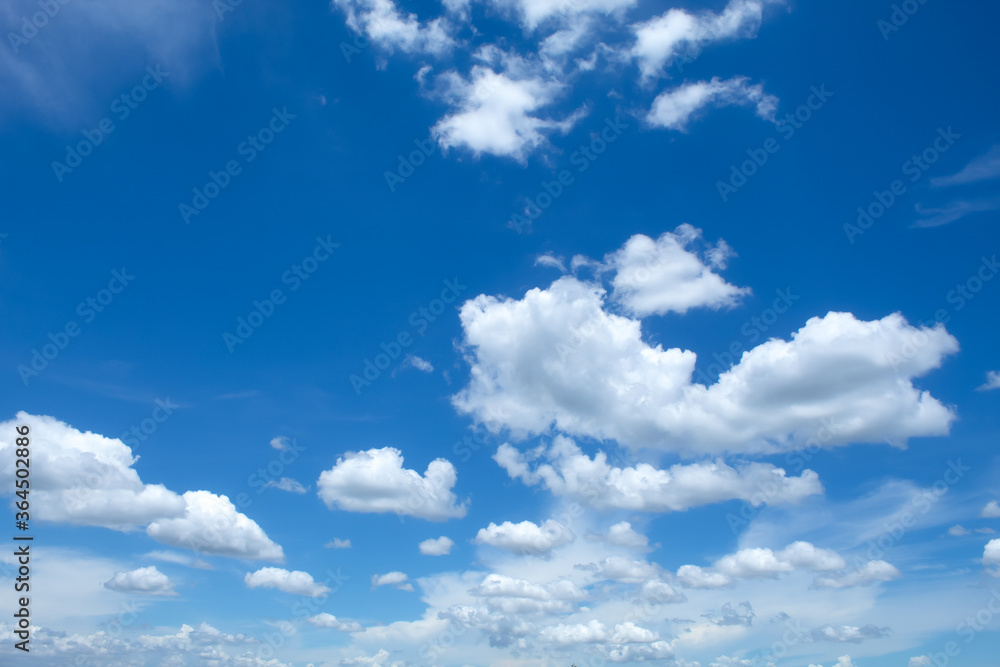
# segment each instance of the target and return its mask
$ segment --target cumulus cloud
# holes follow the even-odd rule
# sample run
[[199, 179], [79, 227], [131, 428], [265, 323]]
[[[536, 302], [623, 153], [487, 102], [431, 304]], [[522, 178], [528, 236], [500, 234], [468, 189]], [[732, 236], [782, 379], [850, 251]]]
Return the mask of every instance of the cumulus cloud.
[[874, 560], [868, 562], [863, 566], [852, 571], [828, 577], [817, 578], [814, 585], [819, 588], [842, 588], [871, 585], [875, 583], [895, 580], [902, 576], [898, 569], [889, 563], [881, 560]]
[[620, 304], [631, 314], [639, 317], [670, 312], [684, 314], [691, 308], [705, 307], [716, 309], [737, 305], [742, 296], [748, 294], [751, 290], [729, 284], [712, 269], [725, 268], [726, 260], [735, 254], [723, 240], [701, 252], [691, 247], [701, 241], [702, 231], [688, 224], [682, 224], [672, 233], [668, 231], [655, 240], [642, 234], [634, 235], [617, 251], [605, 257], [605, 270], [614, 271], [612, 299]]
[[987, 391], [1000, 388], [1000, 371], [989, 371], [987, 374], [987, 379], [985, 383], [977, 388], [980, 391]]
[[328, 508], [363, 513], [395, 513], [435, 521], [464, 517], [467, 511], [468, 499], [460, 504], [451, 490], [458, 479], [454, 466], [446, 460], [439, 458], [429, 464], [423, 476], [417, 471], [403, 468], [403, 454], [396, 448], [386, 447], [358, 452], [348, 452], [338, 459], [333, 468], [321, 473], [318, 482], [318, 494]]
[[108, 581], [103, 584], [105, 588], [125, 593], [156, 596], [172, 596], [177, 595], [174, 589], [174, 583], [154, 566], [150, 566], [126, 572], [118, 572]]
[[555, 102], [564, 88], [564, 84], [529, 71], [521, 72], [521, 77], [511, 70], [499, 73], [489, 67], [478, 65], [473, 67], [468, 79], [453, 71], [444, 74], [437, 78], [443, 97], [456, 109], [436, 123], [432, 129], [432, 135], [443, 149], [459, 147], [468, 149], [476, 156], [485, 153], [524, 161], [529, 152], [547, 143], [546, 135], [551, 132], [567, 133], [581, 117], [581, 113], [575, 113], [563, 119], [543, 118], [541, 110]]
[[445, 536], [434, 539], [429, 539], [422, 541], [419, 545], [419, 550], [422, 555], [440, 556], [449, 554], [454, 544], [453, 540]]
[[350, 619], [340, 619], [328, 613], [324, 612], [306, 619], [308, 623], [316, 627], [331, 629], [343, 632], [359, 632], [364, 629], [357, 621]]
[[703, 109], [730, 106], [742, 106], [753, 107], [760, 118], [773, 121], [778, 102], [777, 98], [764, 92], [762, 84], [750, 84], [746, 77], [739, 77], [723, 80], [715, 76], [711, 81], [705, 81], [688, 83], [659, 94], [655, 99], [645, 121], [652, 126], [683, 131], [693, 116]]
[[993, 576], [1000, 576], [1000, 539], [993, 539], [985, 546], [982, 561], [985, 567], [997, 566], [997, 569], [992, 571]]
[[186, 505], [184, 517], [153, 521], [145, 530], [152, 539], [171, 546], [191, 549], [200, 553], [274, 562], [284, 562], [284, 554], [281, 547], [269, 539], [257, 523], [238, 511], [228, 498], [205, 491], [190, 491], [183, 495]]
[[889, 636], [891, 632], [889, 628], [867, 625], [863, 627], [851, 626], [837, 626], [825, 625], [810, 631], [810, 638], [814, 641], [825, 641], [847, 643], [860, 643], [868, 639], [876, 639]]
[[[832, 667], [856, 667], [852, 661], [851, 657], [849, 655], [845, 655], [838, 658], [838, 662], [832, 665]], [[811, 665], [808, 667], [824, 667], [821, 665]]]
[[412, 584], [408, 582], [408, 575], [402, 572], [395, 571], [379, 575], [371, 575], [372, 591], [379, 587], [388, 585], [404, 591], [414, 591]]
[[812, 571], [816, 572], [842, 570], [846, 564], [843, 558], [835, 551], [819, 548], [808, 542], [798, 541], [779, 551], [774, 551], [768, 548], [746, 548], [718, 559], [710, 569], [692, 565], [684, 565], [678, 569], [677, 580], [681, 585], [690, 588], [720, 588], [732, 585], [737, 579], [758, 579], [775, 578], [780, 575], [797, 571]]
[[772, 339], [751, 349], [710, 387], [691, 381], [698, 355], [691, 351], [648, 344], [643, 338], [640, 321], [607, 311], [603, 286], [564, 275], [545, 289], [531, 289], [519, 300], [482, 295], [465, 302], [460, 309], [464, 351], [472, 366], [470, 384], [452, 398], [454, 406], [496, 432], [505, 427], [516, 437], [545, 434], [554, 428], [567, 434], [603, 440], [612, 439], [631, 447], [652, 447], [684, 453], [774, 453], [815, 445], [832, 446], [860, 442], [889, 442], [902, 447], [910, 437], [947, 434], [955, 414], [928, 393], [915, 388], [912, 380], [940, 366], [944, 357], [958, 351], [958, 342], [940, 325], [933, 328], [911, 326], [897, 313], [869, 323], [845, 312], [810, 318], [789, 340]]
[[648, 537], [639, 533], [633, 529], [631, 523], [627, 521], [622, 521], [611, 526], [606, 537], [606, 541], [611, 544], [641, 550], [646, 550], [649, 545]]
[[926, 667], [932, 664], [931, 658], [925, 655], [920, 655], [922, 656], [911, 657], [908, 663], [908, 667]]
[[499, 525], [491, 522], [488, 527], [479, 530], [474, 541], [479, 544], [485, 544], [521, 554], [545, 554], [558, 547], [570, 543], [574, 538], [573, 533], [565, 526], [550, 519], [539, 525], [527, 520], [516, 524], [506, 521]]
[[287, 593], [311, 597], [319, 597], [329, 592], [329, 587], [315, 581], [311, 575], [302, 571], [289, 571], [281, 568], [265, 567], [251, 573], [247, 573], [244, 578], [245, 583], [248, 588], [273, 588]]
[[[508, 443], [502, 444], [493, 457], [511, 476], [529, 485], [542, 484], [552, 493], [570, 497], [599, 509], [625, 509], [649, 512], [683, 511], [698, 506], [735, 499], [745, 500], [757, 507], [766, 501], [770, 504], [795, 503], [811, 495], [822, 493], [823, 489], [814, 471], [806, 470], [798, 477], [787, 477], [784, 470], [769, 464], [757, 463], [741, 464], [739, 469], [728, 466], [722, 460], [687, 465], [677, 464], [662, 470], [645, 463], [622, 467], [611, 466], [605, 452], [599, 452], [592, 458], [584, 454], [574, 441], [558, 435], [549, 448], [536, 449], [524, 454]], [[547, 462], [533, 463], [544, 456]]]
[[328, 548], [341, 549], [346, 549], [352, 547], [351, 540], [347, 539], [334, 538], [333, 540], [323, 545]]
[[407, 54], [422, 53], [440, 55], [449, 52], [456, 44], [451, 34], [453, 28], [447, 19], [439, 18], [426, 22], [421, 22], [415, 14], [401, 12], [392, 0], [333, 0], [333, 4], [345, 12], [348, 26], [357, 32], [364, 35], [371, 41], [389, 52], [397, 49]]
[[643, 80], [648, 81], [663, 74], [663, 67], [679, 56], [693, 56], [707, 43], [734, 37], [754, 37], [761, 24], [763, 9], [768, 0], [731, 0], [720, 15], [707, 11], [694, 15], [682, 9], [671, 9], [659, 16], [632, 26], [635, 36], [635, 43], [630, 52], [638, 62]]
[[547, 20], [556, 17], [565, 18], [583, 14], [615, 15], [637, 4], [637, 0], [491, 0], [498, 7], [514, 11], [521, 20], [523, 26], [529, 30], [535, 29], [538, 25]]
[[985, 505], [981, 511], [981, 516], [984, 518], [1000, 518], [1000, 505], [997, 500], [992, 500]]

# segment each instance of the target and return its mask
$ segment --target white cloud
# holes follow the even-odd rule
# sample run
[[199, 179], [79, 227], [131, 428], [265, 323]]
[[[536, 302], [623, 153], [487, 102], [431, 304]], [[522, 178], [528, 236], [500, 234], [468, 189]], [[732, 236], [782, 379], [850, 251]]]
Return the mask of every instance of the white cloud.
[[1000, 178], [1000, 144], [993, 147], [985, 154], [974, 159], [957, 173], [949, 176], [931, 178], [931, 184], [936, 187], [942, 187], [967, 184]]
[[447, 19], [439, 18], [426, 22], [421, 22], [415, 14], [400, 12], [393, 0], [333, 0], [333, 4], [341, 8], [346, 14], [348, 26], [356, 32], [363, 34], [372, 42], [390, 52], [396, 49], [408, 54], [423, 53], [438, 55], [445, 54], [457, 45], [451, 34], [453, 28]]
[[544, 266], [556, 269], [563, 273], [567, 271], [562, 257], [558, 257], [551, 254], [541, 254], [536, 257], [534, 264], [536, 266]]
[[633, 529], [631, 523], [627, 521], [622, 521], [611, 526], [606, 537], [608, 543], [620, 546], [641, 550], [646, 550], [649, 545], [648, 537], [639, 533]]
[[396, 448], [387, 447], [358, 452], [348, 452], [338, 459], [333, 468], [321, 473], [318, 482], [318, 494], [328, 508], [363, 513], [384, 513], [389, 512], [437, 521], [464, 517], [467, 511], [468, 500], [458, 506], [456, 496], [451, 490], [458, 479], [454, 466], [440, 457], [429, 464], [423, 476], [416, 471], [403, 468], [403, 454]]
[[[605, 452], [599, 452], [592, 458], [585, 455], [573, 441], [558, 435], [548, 449], [534, 450], [526, 456], [508, 443], [501, 444], [493, 458], [512, 476], [530, 485], [541, 483], [552, 493], [573, 498], [599, 509], [624, 509], [651, 512], [682, 511], [702, 505], [736, 499], [745, 500], [753, 505], [793, 503], [823, 491], [817, 475], [812, 470], [805, 470], [800, 477], [786, 477], [785, 471], [770, 464], [756, 463], [742, 464], [739, 469], [728, 466], [722, 460], [687, 465], [677, 464], [662, 470], [644, 462], [625, 467], [615, 467], [609, 464]], [[533, 465], [528, 456], [538, 457], [544, 455], [549, 462]]]
[[126, 572], [117, 572], [111, 579], [104, 583], [104, 587], [116, 591], [133, 594], [157, 596], [173, 596], [178, 594], [174, 591], [174, 583], [154, 566], [150, 566]]
[[210, 564], [202, 560], [194, 558], [188, 555], [175, 552], [163, 551], [153, 551], [145, 554], [145, 557], [167, 562], [186, 566], [198, 569], [211, 570], [215, 569]]
[[558, 547], [570, 543], [574, 538], [573, 533], [565, 526], [550, 519], [539, 525], [527, 520], [516, 524], [506, 521], [499, 525], [491, 522], [488, 527], [479, 530], [475, 539], [477, 544], [486, 544], [520, 554], [545, 554]]
[[309, 624], [317, 627], [331, 629], [343, 632], [359, 632], [364, 629], [357, 621], [350, 619], [340, 619], [328, 613], [324, 612], [306, 619]]
[[179, 516], [184, 513], [185, 500], [160, 484], [143, 484], [133, 466], [138, 459], [121, 440], [90, 432], [82, 432], [52, 417], [31, 415], [18, 411], [16, 419], [0, 423], [0, 471], [4, 479], [14, 479], [14, 459], [13, 451], [16, 435], [14, 428], [25, 423], [31, 428], [32, 454], [32, 501], [33, 517], [45, 521], [128, 530], [143, 526], [156, 519]]
[[434, 369], [433, 365], [428, 361], [416, 355], [407, 355], [403, 363], [407, 364], [420, 371], [426, 373], [431, 373]]
[[521, 71], [520, 64], [511, 71], [498, 73], [488, 67], [477, 65], [472, 68], [468, 80], [454, 71], [443, 74], [437, 81], [443, 88], [443, 95], [457, 110], [438, 121], [432, 129], [432, 134], [442, 148], [464, 147], [478, 155], [485, 153], [524, 161], [528, 153], [547, 143], [546, 134], [552, 131], [567, 133], [581, 116], [579, 112], [559, 121], [538, 116], [539, 111], [554, 102], [564, 89], [564, 84], [532, 71]]
[[908, 663], [908, 667], [926, 667], [932, 663], [931, 658], [925, 655], [920, 655], [922, 656], [911, 657]]
[[402, 572], [395, 571], [379, 575], [372, 575], [371, 580], [373, 590], [381, 586], [389, 585], [401, 590], [410, 591], [414, 590], [412, 584], [408, 582], [408, 575]]
[[661, 573], [659, 566], [644, 560], [635, 560], [620, 556], [608, 556], [596, 564], [578, 565], [579, 569], [592, 571], [599, 579], [630, 583], [642, 583], [660, 579]]
[[897, 579], [902, 576], [898, 569], [887, 562], [880, 560], [873, 560], [868, 562], [863, 566], [842, 574], [818, 578], [815, 582], [815, 586], [819, 588], [835, 588], [835, 589], [869, 585], [879, 582], [884, 582]]
[[429, 539], [422, 541], [419, 545], [419, 550], [422, 555], [440, 556], [449, 554], [454, 544], [453, 540], [445, 536], [434, 539]]
[[710, 81], [704, 81], [685, 84], [659, 94], [653, 102], [651, 110], [646, 117], [646, 121], [653, 126], [683, 131], [694, 114], [705, 108], [717, 108], [727, 106], [753, 106], [757, 115], [764, 120], [773, 120], [778, 103], [777, 98], [764, 92], [763, 84], [749, 84], [747, 77], [738, 77], [725, 80], [715, 77]]
[[811, 571], [815, 572], [841, 570], [846, 564], [843, 558], [835, 551], [819, 548], [808, 542], [798, 541], [779, 551], [773, 551], [768, 548], [745, 548], [717, 560], [710, 569], [692, 565], [685, 565], [679, 568], [677, 574], [677, 581], [687, 588], [721, 588], [729, 586], [739, 579], [767, 579], [796, 571]]
[[351, 540], [347, 539], [334, 538], [333, 540], [323, 545], [328, 548], [341, 549], [347, 549], [352, 547]]
[[700, 46], [715, 41], [738, 36], [754, 37], [761, 23], [763, 8], [769, 0], [731, 0], [720, 15], [707, 11], [693, 15], [682, 9], [672, 9], [661, 15], [639, 24], [632, 26], [636, 40], [631, 52], [638, 61], [643, 80], [648, 81], [663, 74], [663, 67], [679, 55], [686, 56], [696, 55]]
[[1000, 518], [1000, 505], [997, 500], [992, 500], [985, 505], [981, 511], [981, 516], [984, 518]]
[[406, 667], [406, 663], [394, 661], [390, 663], [388, 661], [390, 657], [389, 652], [384, 649], [380, 649], [377, 653], [372, 656], [361, 655], [354, 658], [349, 658], [341, 659], [339, 664], [345, 666], [392, 667]]
[[868, 639], [876, 639], [885, 637], [890, 634], [890, 628], [871, 625], [862, 627], [842, 625], [838, 626], [825, 625], [811, 631], [810, 636], [813, 641], [825, 641], [845, 643], [859, 643]]
[[918, 228], [926, 228], [940, 226], [954, 222], [964, 217], [977, 213], [994, 211], [1000, 209], [1000, 199], [955, 200], [939, 208], [926, 208], [918, 204], [915, 209], [922, 217], [914, 222], [912, 226]]
[[737, 287], [728, 283], [711, 269], [725, 267], [726, 260], [734, 254], [724, 240], [706, 250], [704, 257], [690, 247], [701, 239], [702, 231], [688, 224], [681, 224], [673, 233], [667, 232], [655, 240], [641, 234], [633, 235], [620, 250], [605, 257], [605, 269], [614, 271], [612, 299], [624, 306], [628, 313], [639, 317], [670, 312], [685, 313], [691, 308], [706, 307], [717, 309], [737, 305], [741, 297], [749, 293], [750, 289]]
[[264, 488], [277, 488], [277, 489], [294, 493], [303, 494], [307, 492], [307, 488], [297, 481], [291, 478], [283, 477], [279, 481], [272, 480], [268, 481]]
[[176, 547], [191, 549], [202, 553], [276, 562], [283, 562], [284, 556], [282, 548], [268, 538], [258, 524], [238, 511], [228, 498], [205, 491], [189, 491], [183, 497], [186, 503], [185, 515], [181, 518], [161, 519], [153, 522], [145, 529], [148, 535], [161, 543]]
[[620, 14], [625, 10], [635, 5], [638, 0], [491, 0], [499, 7], [516, 11], [523, 22], [523, 26], [529, 30], [534, 30], [538, 25], [551, 18], [568, 18], [583, 14], [594, 14], [611, 15]]
[[270, 567], [264, 567], [252, 573], [247, 573], [244, 578], [245, 583], [248, 588], [273, 588], [287, 593], [311, 597], [318, 597], [330, 592], [329, 587], [315, 581], [311, 575], [303, 571], [291, 571], [280, 568]]
[[998, 566], [998, 569], [991, 572], [996, 576], [1000, 576], [1000, 539], [993, 539], [985, 546], [982, 561], [985, 567]]
[[270, 446], [275, 449], [280, 450], [286, 450], [289, 446], [289, 438], [282, 436], [278, 436], [270, 439]]
[[459, 311], [464, 333], [463, 349], [472, 366], [470, 384], [452, 398], [455, 407], [497, 432], [504, 426], [516, 437], [549, 433], [552, 427], [571, 435], [614, 440], [631, 447], [652, 447], [688, 453], [775, 453], [817, 444], [828, 447], [856, 442], [889, 442], [902, 447], [909, 437], [947, 434], [954, 413], [930, 395], [913, 387], [912, 379], [939, 367], [944, 357], [957, 351], [958, 343], [942, 326], [923, 328], [911, 327], [899, 313], [869, 323], [846, 312], [811, 318], [787, 341], [774, 338], [748, 351], [710, 387], [691, 381], [697, 357], [694, 352], [645, 343], [640, 321], [605, 311], [605, 291], [600, 285], [564, 275], [546, 289], [531, 289], [519, 300], [481, 295], [464, 303]]
[[983, 391], [992, 390], [1000, 388], [1000, 371], [989, 371], [987, 374], [987, 381], [977, 389]]
[[972, 532], [960, 525], [956, 525], [951, 527], [947, 531], [949, 535], [958, 537], [968, 535]]
[[644, 583], [639, 591], [639, 596], [642, 601], [654, 604], [677, 603], [686, 601], [686, 597], [674, 588], [670, 583], [660, 580], [652, 580]]

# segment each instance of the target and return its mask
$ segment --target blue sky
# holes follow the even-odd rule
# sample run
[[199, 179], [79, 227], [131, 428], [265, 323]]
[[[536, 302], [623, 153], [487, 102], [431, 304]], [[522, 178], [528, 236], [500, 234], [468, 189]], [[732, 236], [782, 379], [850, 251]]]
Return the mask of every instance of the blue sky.
[[623, 0], [337, 0], [324, 2], [15, 0], [0, 8], [0, 136], [5, 209], [0, 239], [2, 395], [0, 477], [14, 537], [16, 427], [31, 430], [31, 654], [15, 649], [13, 548], [0, 557], [2, 656], [13, 664], [278, 666], [391, 665], [594, 666], [645, 662], [690, 667], [869, 667], [994, 664], [1000, 626], [1000, 462], [995, 453], [1000, 356], [996, 349], [1000, 140], [995, 118], [997, 8], [932, 0], [886, 3], [747, 0], [670, 4]]

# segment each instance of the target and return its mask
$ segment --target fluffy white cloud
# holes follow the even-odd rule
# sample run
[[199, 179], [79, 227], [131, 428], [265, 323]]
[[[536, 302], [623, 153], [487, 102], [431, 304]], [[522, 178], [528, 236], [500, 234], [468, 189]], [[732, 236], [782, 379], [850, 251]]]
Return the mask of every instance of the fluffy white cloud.
[[763, 8], [769, 0], [731, 0], [720, 15], [707, 11], [694, 15], [682, 9], [672, 9], [661, 15], [639, 24], [632, 26], [636, 40], [631, 53], [638, 61], [643, 79], [647, 81], [662, 74], [663, 67], [679, 55], [687, 56], [695, 55], [702, 45], [727, 38], [742, 36], [754, 37], [761, 23]]
[[294, 493], [303, 494], [307, 492], [307, 488], [297, 481], [291, 478], [283, 477], [279, 481], [271, 480], [266, 483], [264, 488], [275, 488]]
[[830, 571], [843, 569], [846, 564], [843, 558], [835, 551], [819, 548], [810, 543], [798, 541], [779, 551], [773, 551], [767, 548], [747, 548], [725, 556], [716, 561], [710, 569], [692, 565], [681, 566], [677, 573], [677, 581], [687, 588], [720, 588], [731, 585], [737, 579], [775, 578], [779, 575], [796, 571]]
[[[838, 662], [831, 667], [856, 667], [852, 661], [851, 657], [849, 655], [845, 655], [838, 658]], [[808, 667], [824, 667], [821, 665], [811, 665]]]
[[[701, 505], [735, 499], [745, 500], [756, 506], [763, 504], [795, 503], [810, 495], [822, 493], [823, 489], [815, 472], [806, 469], [800, 477], [786, 477], [785, 471], [770, 464], [757, 463], [743, 464], [738, 470], [720, 461], [684, 465], [678, 463], [663, 471], [645, 462], [625, 467], [615, 467], [608, 463], [606, 454], [600, 451], [592, 458], [585, 455], [573, 441], [558, 435], [549, 448], [536, 449], [525, 455], [507, 443], [502, 444], [493, 457], [511, 476], [531, 485], [541, 483], [554, 494], [568, 496], [600, 509], [625, 509], [652, 512], [681, 511]], [[544, 455], [549, 462], [533, 464], [529, 457], [539, 458]]]
[[161, 519], [153, 522], [145, 529], [148, 535], [161, 543], [176, 547], [192, 549], [201, 553], [276, 562], [284, 562], [282, 547], [271, 541], [257, 523], [238, 511], [228, 498], [205, 491], [190, 491], [183, 495], [187, 507], [182, 518]]
[[1000, 371], [987, 371], [987, 379], [985, 383], [977, 388], [980, 391], [986, 391], [1000, 388]]
[[641, 234], [633, 235], [623, 247], [605, 258], [605, 269], [614, 271], [612, 298], [633, 315], [643, 317], [652, 314], [664, 314], [671, 311], [683, 314], [692, 308], [707, 307], [715, 309], [736, 305], [741, 297], [751, 291], [728, 283], [712, 270], [725, 267], [726, 260], [734, 254], [724, 240], [706, 249], [704, 256], [690, 247], [701, 239], [701, 230], [684, 223], [672, 233], [666, 232], [655, 240]]
[[922, 656], [911, 657], [908, 663], [908, 667], [926, 667], [932, 663], [931, 658], [925, 655], [920, 655]]
[[520, 67], [499, 73], [487, 66], [475, 65], [467, 79], [453, 71], [440, 76], [437, 83], [442, 87], [442, 96], [457, 109], [438, 121], [432, 129], [432, 134], [442, 148], [462, 147], [471, 150], [477, 156], [483, 153], [507, 157], [523, 161], [529, 152], [547, 143], [546, 135], [553, 131], [567, 133], [581, 116], [579, 112], [561, 120], [540, 117], [539, 113], [543, 108], [553, 103], [564, 89], [564, 84], [532, 71], [521, 71]]
[[955, 415], [937, 400], [913, 386], [912, 379], [939, 367], [944, 357], [957, 351], [958, 343], [942, 326], [917, 329], [896, 313], [874, 322], [860, 321], [848, 312], [811, 318], [788, 341], [772, 339], [748, 351], [711, 386], [691, 382], [696, 360], [695, 352], [649, 345], [643, 339], [640, 321], [605, 311], [605, 291], [600, 285], [564, 275], [546, 289], [531, 289], [519, 300], [481, 295], [464, 303], [460, 310], [465, 352], [472, 365], [470, 384], [452, 398], [455, 407], [496, 431], [507, 427], [515, 437], [548, 433], [552, 427], [568, 434], [687, 453], [774, 453], [813, 445], [830, 446], [859, 442], [891, 442], [902, 447], [910, 437], [946, 434]]
[[778, 102], [777, 98], [764, 92], [763, 84], [750, 84], [745, 76], [723, 80], [715, 76], [711, 81], [705, 81], [688, 83], [662, 93], [656, 97], [646, 118], [647, 123], [653, 126], [683, 131], [693, 115], [705, 108], [715, 108], [727, 106], [745, 106], [754, 107], [757, 115], [764, 120], [773, 120]]
[[317, 627], [331, 629], [343, 632], [359, 632], [364, 629], [357, 621], [350, 619], [340, 619], [328, 613], [324, 612], [306, 619], [309, 624]]
[[[993, 566], [1000, 566], [1000, 539], [993, 539], [985, 545], [982, 561], [984, 565], [988, 567]], [[996, 576], [1000, 576], [1000, 569], [993, 572]]]
[[433, 365], [428, 361], [416, 355], [407, 355], [404, 361], [404, 363], [424, 373], [431, 373], [434, 369]]
[[981, 512], [981, 516], [984, 518], [1000, 518], [1000, 505], [997, 500], [992, 500], [984, 506]]
[[843, 588], [870, 585], [874, 583], [895, 580], [902, 576], [898, 569], [889, 563], [881, 560], [871, 560], [861, 567], [845, 573], [828, 577], [817, 578], [814, 585], [819, 588]]
[[381, 586], [389, 585], [401, 590], [408, 591], [414, 591], [413, 586], [408, 580], [408, 575], [402, 572], [395, 571], [379, 575], [372, 575], [371, 580], [373, 590]]
[[334, 538], [333, 540], [323, 545], [328, 548], [341, 549], [346, 549], [352, 547], [351, 540], [347, 539]]
[[403, 454], [396, 448], [386, 447], [358, 452], [348, 452], [338, 459], [333, 468], [321, 473], [318, 482], [318, 494], [328, 508], [367, 513], [394, 513], [437, 521], [463, 517], [467, 513], [468, 500], [458, 505], [456, 495], [451, 491], [458, 479], [454, 466], [445, 459], [436, 459], [429, 464], [423, 476], [418, 471], [403, 468]]
[[158, 596], [170, 596], [177, 595], [174, 589], [174, 583], [154, 566], [150, 566], [126, 572], [117, 572], [111, 579], [104, 583], [105, 588], [125, 593]]
[[273, 588], [287, 593], [312, 597], [318, 597], [330, 592], [329, 587], [315, 581], [311, 575], [303, 571], [289, 571], [281, 568], [265, 567], [251, 573], [247, 573], [244, 578], [245, 583], [248, 588]]
[[527, 520], [516, 524], [506, 521], [499, 525], [491, 522], [488, 527], [479, 530], [475, 539], [476, 543], [489, 545], [521, 554], [545, 554], [558, 547], [570, 543], [574, 538], [573, 533], [565, 526], [550, 519], [539, 525]]
[[526, 29], [532, 30], [546, 20], [557, 17], [564, 19], [582, 14], [591, 14], [614, 15], [637, 4], [637, 0], [491, 0], [496, 6], [515, 11]]
[[445, 536], [434, 539], [429, 539], [422, 541], [419, 545], [419, 552], [424, 555], [439, 556], [449, 554], [454, 544], [453, 540]]
[[0, 473], [5, 480], [14, 478], [15, 426], [29, 425], [32, 445], [32, 473], [31, 484], [33, 517], [45, 521], [128, 530], [143, 526], [156, 519], [182, 516], [186, 507], [182, 497], [159, 484], [143, 484], [133, 466], [138, 459], [121, 440], [90, 432], [82, 432], [52, 417], [31, 415], [18, 411], [16, 419], [0, 423]]
[[608, 580], [629, 583], [640, 583], [658, 580], [661, 575], [659, 566], [644, 560], [635, 560], [620, 556], [610, 556], [603, 559], [598, 563], [593, 563], [586, 565], [578, 565], [577, 569], [593, 571], [599, 580]]
[[660, 580], [652, 580], [644, 583], [639, 590], [639, 597], [642, 601], [654, 604], [679, 603], [686, 601], [686, 597], [667, 582]]
[[405, 53], [425, 53], [438, 55], [448, 52], [456, 45], [451, 33], [453, 28], [446, 18], [439, 18], [426, 22], [421, 22], [415, 14], [400, 12], [393, 0], [333, 0], [333, 5], [338, 6], [345, 12], [348, 26], [357, 32], [366, 36], [369, 40], [390, 52], [397, 49]]
[[633, 529], [631, 523], [627, 521], [622, 521], [611, 526], [606, 537], [608, 543], [620, 546], [641, 550], [647, 549], [649, 545], [648, 537], [639, 533]]

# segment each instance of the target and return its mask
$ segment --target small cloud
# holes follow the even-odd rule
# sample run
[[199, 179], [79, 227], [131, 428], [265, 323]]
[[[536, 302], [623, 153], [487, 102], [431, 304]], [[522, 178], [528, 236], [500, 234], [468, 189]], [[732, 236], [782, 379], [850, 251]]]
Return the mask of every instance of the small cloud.
[[996, 500], [994, 500], [985, 505], [981, 512], [981, 516], [984, 518], [1000, 518], [1000, 506]]
[[931, 664], [931, 659], [925, 655], [920, 655], [922, 656], [911, 657], [908, 663], [908, 667], [925, 667]]
[[565, 265], [562, 257], [558, 257], [548, 253], [546, 254], [538, 255], [535, 260], [534, 265], [537, 266], [544, 266], [557, 269], [564, 274], [566, 271]]
[[931, 185], [937, 187], [944, 187], [956, 185], [961, 185], [1000, 178], [1000, 144], [993, 147], [985, 154], [974, 159], [956, 174], [948, 176], [931, 178]]
[[343, 540], [338, 538], [334, 538], [333, 540], [323, 545], [327, 548], [342, 549], [348, 549], [352, 547], [351, 540], [349, 539]]
[[449, 554], [454, 543], [450, 538], [443, 536], [436, 539], [429, 539], [424, 541], [419, 544], [419, 550], [422, 555], [440, 556]]
[[424, 373], [431, 373], [434, 369], [433, 365], [428, 361], [416, 355], [408, 355], [405, 360], [403, 366], [409, 365]]
[[981, 527], [983, 528], [977, 528], [975, 532], [983, 534], [994, 534], [996, 531], [991, 528], [985, 527]]
[[309, 490], [296, 480], [286, 477], [282, 477], [279, 481], [270, 480], [265, 486], [265, 488], [277, 488], [277, 489], [294, 493], [303, 494]]
[[273, 588], [287, 593], [311, 597], [320, 597], [331, 590], [322, 583], [315, 582], [311, 575], [302, 571], [289, 571], [281, 568], [265, 567], [255, 572], [245, 574], [244, 581], [248, 588]]
[[166, 551], [154, 551], [145, 554], [145, 558], [150, 558], [162, 561], [186, 566], [198, 569], [211, 570], [215, 569], [210, 564], [202, 560], [193, 558], [181, 553]]
[[178, 594], [173, 590], [174, 585], [167, 576], [162, 573], [154, 566], [150, 566], [126, 572], [118, 572], [108, 581], [103, 584], [106, 589], [127, 593], [156, 596], [173, 596]]
[[989, 371], [987, 374], [987, 382], [976, 389], [979, 391], [986, 391], [1000, 388], [1000, 371]]
[[995, 199], [975, 200], [971, 201], [959, 200], [951, 202], [940, 208], [924, 208], [917, 204], [916, 210], [923, 218], [914, 222], [912, 226], [916, 228], [925, 228], [941, 226], [954, 222], [971, 214], [993, 211], [1000, 209], [1000, 200]]
[[957, 537], [972, 534], [969, 530], [960, 525], [955, 525], [948, 529], [948, 534]]
[[339, 619], [332, 615], [324, 612], [312, 617], [306, 619], [308, 623], [316, 627], [332, 629], [343, 632], [359, 632], [365, 630], [357, 621], [350, 619]]
[[408, 575], [398, 571], [395, 571], [380, 575], [371, 575], [372, 591], [381, 586], [389, 585], [401, 590], [411, 592], [414, 590], [412, 584], [408, 582]]
[[278, 436], [270, 439], [270, 446], [277, 450], [284, 450], [288, 448], [289, 443], [289, 439], [284, 436]]

